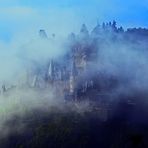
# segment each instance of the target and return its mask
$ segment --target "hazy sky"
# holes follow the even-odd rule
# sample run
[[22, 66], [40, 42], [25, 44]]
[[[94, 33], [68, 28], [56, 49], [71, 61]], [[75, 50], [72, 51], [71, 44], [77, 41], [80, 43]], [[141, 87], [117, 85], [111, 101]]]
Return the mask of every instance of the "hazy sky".
[[67, 33], [70, 31], [78, 31], [78, 27], [85, 22], [88, 26], [90, 28], [95, 25], [98, 20], [101, 22], [104, 21], [109, 21], [115, 19], [119, 25], [123, 25], [124, 27], [133, 26], [137, 26], [148, 27], [148, 0], [90, 0], [0, 0], [0, 40], [7, 41], [16, 36], [16, 34], [25, 33], [28, 31], [37, 32], [40, 28], [44, 28], [50, 33], [55, 32], [59, 32], [60, 34]]

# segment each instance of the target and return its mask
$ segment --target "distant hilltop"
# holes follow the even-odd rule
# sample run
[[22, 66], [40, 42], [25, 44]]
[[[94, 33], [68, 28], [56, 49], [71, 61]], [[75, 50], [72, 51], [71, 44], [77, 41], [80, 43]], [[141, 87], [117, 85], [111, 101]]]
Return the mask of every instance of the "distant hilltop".
[[[81, 29], [80, 27], [80, 31], [79, 38], [80, 36], [83, 37], [88, 37], [88, 36], [96, 38], [98, 37], [105, 36], [107, 37], [107, 34], [111, 34], [113, 33], [117, 35], [120, 34], [125, 35], [129, 35], [127, 36], [133, 35], [133, 37], [138, 37], [136, 38], [142, 39], [146, 37], [148, 37], [148, 29], [146, 28], [140, 28], [142, 27], [136, 28], [130, 28], [124, 29], [121, 25], [119, 28], [116, 22], [117, 21], [111, 21], [113, 22], [109, 21], [111, 22], [104, 22], [101, 24], [97, 23], [97, 24], [93, 29], [89, 31], [87, 28], [86, 24], [82, 24]], [[46, 39], [44, 38], [48, 38], [48, 36], [45, 30], [44, 29], [40, 29], [39, 31], [39, 35], [40, 37]], [[70, 38], [74, 38], [76, 35], [75, 33], [71, 33], [69, 36]], [[54, 38], [56, 36], [53, 32], [50, 36]]]

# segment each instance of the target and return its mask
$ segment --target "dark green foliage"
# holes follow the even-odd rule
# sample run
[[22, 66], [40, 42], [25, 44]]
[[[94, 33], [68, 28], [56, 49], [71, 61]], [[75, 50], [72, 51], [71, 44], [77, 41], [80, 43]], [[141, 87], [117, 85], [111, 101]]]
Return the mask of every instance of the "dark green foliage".
[[[54, 108], [48, 114], [47, 112], [35, 111], [29, 116], [24, 117], [23, 119], [15, 118], [15, 122], [17, 124], [22, 122], [26, 125], [24, 130], [19, 133], [14, 133], [10, 134], [7, 138], [3, 139], [0, 146], [3, 148], [11, 147], [12, 148], [72, 148], [92, 148], [90, 147], [97, 148], [101, 147], [104, 148], [146, 148], [148, 145], [147, 139], [148, 137], [148, 128], [146, 122], [142, 123], [138, 123], [138, 121], [129, 118], [131, 114], [136, 112], [135, 108], [121, 101], [116, 109], [116, 115], [113, 116], [106, 121], [101, 121], [99, 117], [95, 111], [88, 111], [81, 113], [74, 111], [71, 107], [64, 111]], [[12, 119], [8, 124], [15, 123]], [[146, 114], [143, 118], [147, 118]], [[142, 114], [145, 112], [144, 110]]]

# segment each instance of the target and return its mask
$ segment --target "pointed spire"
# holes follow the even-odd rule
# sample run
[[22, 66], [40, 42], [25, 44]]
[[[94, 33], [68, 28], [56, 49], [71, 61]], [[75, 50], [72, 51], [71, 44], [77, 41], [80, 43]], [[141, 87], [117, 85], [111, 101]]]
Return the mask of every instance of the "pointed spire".
[[53, 60], [50, 60], [49, 66], [48, 69], [48, 77], [51, 79], [53, 79]]

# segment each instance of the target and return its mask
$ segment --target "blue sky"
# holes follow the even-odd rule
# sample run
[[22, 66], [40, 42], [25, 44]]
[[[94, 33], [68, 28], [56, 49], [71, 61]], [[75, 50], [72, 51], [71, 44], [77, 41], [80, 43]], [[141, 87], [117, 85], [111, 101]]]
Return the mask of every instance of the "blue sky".
[[148, 27], [148, 0], [140, 0], [142, 1], [136, 0], [95, 0], [0, 0], [0, 40], [6, 41], [10, 40], [18, 34], [29, 32], [37, 32], [40, 28], [44, 28], [50, 32], [67, 33], [70, 31], [76, 31], [81, 24], [85, 22], [88, 26], [90, 28], [95, 25], [98, 20], [101, 22], [104, 21], [117, 20], [118, 24], [127, 27], [139, 26], [144, 27]]

